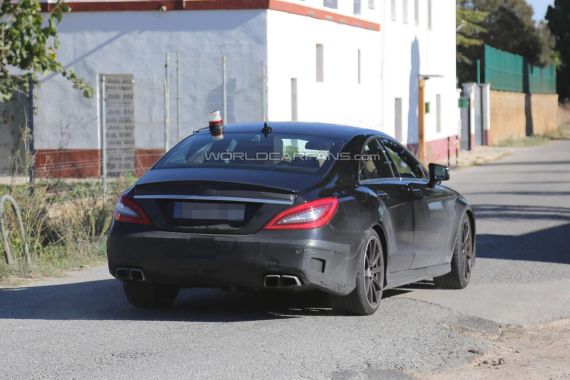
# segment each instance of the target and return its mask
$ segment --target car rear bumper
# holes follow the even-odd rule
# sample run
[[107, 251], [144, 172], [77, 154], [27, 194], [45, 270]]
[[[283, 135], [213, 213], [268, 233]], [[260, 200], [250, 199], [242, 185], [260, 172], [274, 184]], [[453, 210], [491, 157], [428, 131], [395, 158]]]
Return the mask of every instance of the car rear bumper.
[[252, 235], [206, 235], [158, 231], [128, 233], [120, 226], [115, 225], [109, 237], [107, 250], [110, 273], [117, 278], [117, 269], [128, 268], [143, 270], [145, 281], [164, 284], [171, 284], [181, 287], [239, 287], [264, 288], [266, 275], [295, 276], [300, 280], [300, 287], [290, 287], [301, 290], [310, 289], [318, 289], [337, 294], [347, 294], [353, 290], [355, 282], [355, 271], [357, 259], [354, 253], [358, 252], [359, 238], [325, 230], [319, 231], [262, 231]]

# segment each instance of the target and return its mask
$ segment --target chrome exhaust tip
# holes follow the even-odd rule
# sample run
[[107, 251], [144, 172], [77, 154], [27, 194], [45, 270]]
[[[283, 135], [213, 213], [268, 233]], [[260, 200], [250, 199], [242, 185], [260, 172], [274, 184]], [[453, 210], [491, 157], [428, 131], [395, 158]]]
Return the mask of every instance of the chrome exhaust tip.
[[278, 275], [266, 275], [264, 279], [264, 287], [269, 288], [279, 288], [280, 280], [280, 276]]
[[120, 267], [115, 269], [115, 277], [120, 280], [125, 281], [134, 281], [141, 282], [146, 280], [143, 270], [140, 269]]
[[130, 270], [127, 268], [116, 268], [115, 271], [115, 277], [120, 280], [130, 280]]
[[145, 281], [145, 277], [144, 272], [140, 269], [132, 269], [130, 270], [131, 280], [134, 281]]
[[281, 276], [281, 286], [284, 288], [290, 288], [299, 287], [301, 286], [301, 282], [299, 278], [296, 276], [285, 275]]
[[285, 275], [266, 275], [264, 279], [264, 288], [283, 289], [294, 288], [303, 286], [300, 280], [297, 276]]

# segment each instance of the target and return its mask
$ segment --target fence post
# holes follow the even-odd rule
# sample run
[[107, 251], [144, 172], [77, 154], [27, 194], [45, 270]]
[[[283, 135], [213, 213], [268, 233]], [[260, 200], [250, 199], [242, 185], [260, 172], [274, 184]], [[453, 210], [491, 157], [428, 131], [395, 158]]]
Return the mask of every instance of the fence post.
[[181, 51], [177, 50], [176, 63], [176, 87], [177, 85], [176, 92], [177, 92], [176, 97], [176, 101], [177, 117], [176, 121], [177, 135], [177, 142], [180, 142], [181, 138], [180, 115], [181, 110], [180, 109], [180, 56], [180, 52]]
[[29, 147], [29, 152], [28, 152], [30, 161], [28, 164], [29, 176], [29, 180], [30, 186], [33, 192], [35, 180], [35, 157], [34, 134], [34, 83], [32, 75], [28, 75], [28, 121], [27, 126], [29, 135], [28, 139]]
[[227, 57], [223, 55], [222, 60], [222, 118], [226, 123], [228, 122], [227, 109]]
[[267, 121], [268, 116], [267, 113], [267, 78], [266, 67], [265, 62], [262, 61], [261, 66], [261, 105], [262, 111], [261, 115], [262, 117], [262, 121]]
[[490, 145], [491, 125], [491, 103], [490, 99], [491, 93], [491, 86], [488, 82], [481, 85], [481, 91], [482, 113], [483, 135], [483, 139], [484, 145]]
[[476, 129], [475, 122], [475, 108], [476, 102], [475, 91], [476, 83], [466, 83], [463, 84], [465, 96], [469, 99], [469, 103], [468, 124], [469, 124], [468, 131], [469, 135], [468, 136], [469, 145], [468, 146], [468, 150], [473, 150], [475, 146], [475, 127]]
[[482, 60], [478, 59], [476, 61], [476, 71], [477, 69], [476, 78], [476, 83], [479, 85], [481, 82], [481, 61]]
[[165, 68], [164, 91], [164, 142], [165, 152], [169, 151], [169, 147], [170, 133], [169, 129], [170, 119], [170, 114], [169, 83], [168, 72], [169, 60], [169, 54], [167, 51], [165, 59]]

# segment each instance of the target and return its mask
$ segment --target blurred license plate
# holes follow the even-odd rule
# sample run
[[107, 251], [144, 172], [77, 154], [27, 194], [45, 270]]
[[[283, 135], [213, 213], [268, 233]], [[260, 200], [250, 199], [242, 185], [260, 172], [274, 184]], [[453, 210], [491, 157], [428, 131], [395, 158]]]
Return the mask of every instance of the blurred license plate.
[[237, 204], [224, 204], [204, 203], [176, 202], [174, 209], [174, 219], [207, 220], [241, 221], [243, 221], [245, 213], [245, 206]]

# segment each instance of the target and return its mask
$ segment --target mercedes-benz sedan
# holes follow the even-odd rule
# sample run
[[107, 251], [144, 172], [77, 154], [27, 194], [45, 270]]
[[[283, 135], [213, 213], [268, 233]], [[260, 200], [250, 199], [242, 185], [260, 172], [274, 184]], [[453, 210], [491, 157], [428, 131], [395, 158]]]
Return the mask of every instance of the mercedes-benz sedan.
[[409, 151], [392, 138], [377, 131], [336, 125], [297, 123], [226, 125], [223, 135], [214, 139], [207, 129], [195, 133], [178, 144], [119, 199], [108, 241], [108, 261], [111, 274], [122, 281], [129, 302], [139, 307], [165, 307], [173, 303], [180, 288], [194, 287], [249, 288], [277, 291], [319, 290], [331, 295], [334, 307], [351, 314], [370, 315], [377, 310], [384, 290], [431, 278], [441, 287], [460, 289], [468, 285], [475, 259], [475, 221], [473, 211], [462, 195], [441, 183], [449, 179], [448, 168], [432, 164], [426, 170]]

